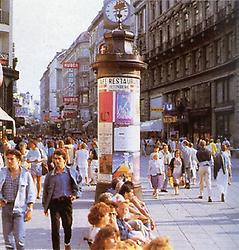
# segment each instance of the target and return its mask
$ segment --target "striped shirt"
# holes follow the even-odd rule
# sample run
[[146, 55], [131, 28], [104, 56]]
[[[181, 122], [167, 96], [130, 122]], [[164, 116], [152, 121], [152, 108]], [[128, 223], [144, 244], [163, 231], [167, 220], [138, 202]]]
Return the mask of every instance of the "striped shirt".
[[2, 188], [3, 197], [9, 202], [14, 202], [17, 194], [19, 183], [20, 175], [17, 176], [17, 178], [13, 179], [11, 175], [9, 170], [8, 169], [6, 178]]

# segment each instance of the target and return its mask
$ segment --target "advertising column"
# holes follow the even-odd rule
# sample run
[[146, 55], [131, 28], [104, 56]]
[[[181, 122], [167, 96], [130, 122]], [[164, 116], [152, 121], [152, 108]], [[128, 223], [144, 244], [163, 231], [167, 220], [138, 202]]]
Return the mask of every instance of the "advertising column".
[[140, 79], [132, 77], [117, 77], [103, 77], [98, 79], [98, 105], [99, 109], [98, 126], [98, 139], [99, 143], [100, 167], [99, 182], [111, 182], [112, 178], [117, 177], [123, 173], [124, 176], [135, 183], [139, 182], [140, 172], [139, 174], [140, 156]]

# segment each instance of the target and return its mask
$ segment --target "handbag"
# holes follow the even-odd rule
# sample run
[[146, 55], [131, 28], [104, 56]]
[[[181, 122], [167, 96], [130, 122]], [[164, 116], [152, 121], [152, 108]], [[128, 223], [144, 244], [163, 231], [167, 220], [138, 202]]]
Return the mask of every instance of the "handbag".
[[[42, 170], [42, 174], [43, 176], [47, 174], [49, 171], [48, 165], [46, 161], [43, 161], [41, 164]], [[42, 159], [43, 157], [43, 155], [41, 149], [39, 149], [41, 156]]]
[[185, 186], [185, 178], [183, 177], [182, 176], [179, 182], [179, 186]]
[[43, 161], [41, 164], [42, 170], [42, 175], [45, 175], [49, 172], [48, 165], [47, 163]]
[[172, 170], [170, 166], [168, 166], [167, 171], [167, 175], [168, 177], [172, 177]]

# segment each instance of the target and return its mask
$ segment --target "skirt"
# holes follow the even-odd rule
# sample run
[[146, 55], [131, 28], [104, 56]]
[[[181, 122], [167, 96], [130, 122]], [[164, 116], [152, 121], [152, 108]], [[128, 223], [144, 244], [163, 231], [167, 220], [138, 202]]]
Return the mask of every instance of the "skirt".
[[150, 176], [151, 178], [150, 177], [152, 187], [155, 189], [161, 189], [163, 185], [164, 179], [164, 175], [161, 175], [157, 174], [159, 175]]

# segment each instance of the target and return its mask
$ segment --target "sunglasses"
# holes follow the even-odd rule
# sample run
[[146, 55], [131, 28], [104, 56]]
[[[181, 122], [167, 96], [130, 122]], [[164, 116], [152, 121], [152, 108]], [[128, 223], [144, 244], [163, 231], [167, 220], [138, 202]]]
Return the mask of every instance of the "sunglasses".
[[111, 216], [117, 216], [117, 213], [112, 213], [114, 212], [108, 214]]

